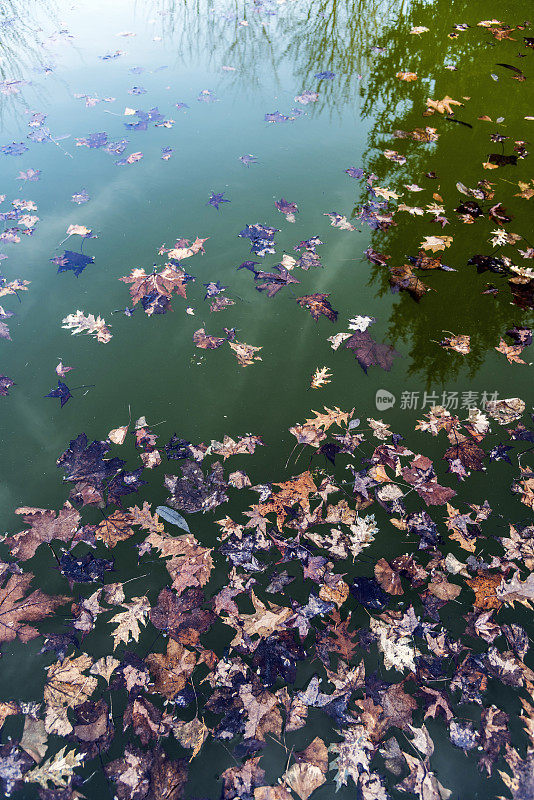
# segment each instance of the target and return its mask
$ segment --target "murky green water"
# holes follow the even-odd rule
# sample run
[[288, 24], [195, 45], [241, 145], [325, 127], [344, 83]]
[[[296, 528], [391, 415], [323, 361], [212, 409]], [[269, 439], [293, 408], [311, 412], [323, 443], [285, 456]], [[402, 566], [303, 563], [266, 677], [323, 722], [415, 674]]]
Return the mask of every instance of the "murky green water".
[[[1, 399], [1, 522], [3, 530], [20, 530], [16, 506], [60, 508], [68, 493], [54, 462], [79, 431], [96, 440], [143, 414], [164, 443], [174, 433], [194, 443], [252, 432], [262, 436], [267, 446], [233, 468], [246, 470], [253, 483], [287, 479], [308, 464], [285, 465], [295, 441], [287, 429], [324, 405], [355, 409], [358, 418], [381, 418], [439, 461], [442, 449], [412, 428], [434, 401], [461, 412], [467, 395], [532, 398], [530, 367], [510, 363], [494, 349], [509, 327], [529, 324], [530, 312], [513, 303], [506, 276], [478, 271], [466, 262], [475, 254], [494, 252], [488, 241], [497, 225], [487, 218], [463, 225], [452, 210], [467, 199], [454, 186], [493, 181], [497, 200], [515, 217], [507, 229], [524, 237], [520, 247], [531, 247], [533, 202], [516, 197], [518, 182], [532, 179], [531, 155], [513, 166], [484, 171], [481, 164], [502, 147], [488, 139], [495, 132], [509, 137], [503, 151], [532, 137], [534, 51], [523, 45], [528, 29], [499, 42], [476, 23], [494, 16], [515, 27], [531, 9], [519, 2], [398, 2], [394, 0], [184, 3], [139, 1], [17, 2], [4, 3], [0, 15], [1, 144], [24, 142], [28, 148], [21, 156], [0, 155], [2, 211], [16, 198], [34, 201], [39, 222], [19, 243], [0, 242], [2, 275], [31, 281], [28, 291], [1, 298], [13, 341], [1, 341], [0, 371], [17, 384]], [[137, 267], [164, 266], [158, 248], [196, 237], [206, 238], [205, 251], [182, 263], [195, 280], [187, 284], [187, 301], [177, 297], [167, 315], [122, 314], [130, 302], [128, 287], [118, 279]], [[419, 275], [432, 290], [417, 304], [407, 292], [391, 293], [385, 270], [368, 262], [366, 248], [391, 255], [391, 263], [404, 264], [426, 235], [453, 235], [455, 243], [441, 255], [454, 272], [432, 271]], [[357, 218], [366, 184], [344, 173], [352, 165], [376, 174], [375, 184], [404, 194], [401, 202], [423, 208], [439, 194], [451, 223], [443, 229], [425, 216], [397, 213], [394, 227], [378, 232]], [[251, 257], [269, 271], [301, 241], [318, 235], [322, 267], [298, 272], [299, 285], [285, 288], [272, 298], [256, 290], [251, 272], [235, 268]], [[326, 338], [344, 330], [354, 315], [374, 316], [373, 338], [393, 345], [400, 354], [389, 373], [372, 366], [366, 376], [348, 350], [332, 350]], [[2, 696], [39, 699], [50, 655], [38, 655], [41, 639], [26, 646], [4, 646]], [[458, 800], [488, 797], [488, 785], [442, 735], [436, 723], [434, 770]], [[209, 742], [193, 767], [189, 797], [218, 797], [217, 775], [230, 764], [223, 748]], [[228, 346], [205, 351], [194, 347], [192, 334], [201, 327], [214, 336], [236, 327], [238, 340], [260, 348], [261, 361], [242, 369]], [[512, 468], [500, 463], [503, 479], [490, 485], [484, 473], [470, 476], [469, 502], [481, 502], [489, 495], [497, 514], [508, 515]], [[104, 317], [114, 336], [107, 345], [62, 329], [61, 320], [78, 309]], [[66, 248], [80, 252], [80, 236], [61, 243], [72, 224], [89, 227], [97, 237], [84, 240], [82, 252], [95, 258], [78, 277], [49, 262]], [[276, 254], [257, 259], [238, 232], [256, 222], [277, 228]], [[296, 296], [326, 291], [339, 320], [313, 319], [296, 304]], [[157, 108], [170, 125], [128, 131], [124, 110]], [[75, 144], [77, 139], [105, 130], [110, 141], [129, 139], [122, 157]], [[447, 96], [463, 101], [454, 123], [439, 115], [421, 117], [427, 99]], [[164, 502], [163, 471], [172, 471], [166, 463], [148, 475], [138, 501]], [[203, 284], [219, 280], [236, 304], [218, 313], [211, 313]], [[64, 378], [74, 395], [64, 407], [45, 395], [55, 387], [57, 360], [75, 369]], [[66, 584], [45, 555], [35, 567], [45, 591], [64, 592]], [[438, 347], [444, 331], [471, 336], [471, 352], [465, 357]], [[391, 137], [395, 129], [409, 130], [435, 125], [440, 139], [427, 144]], [[213, 515], [194, 517], [194, 534], [205, 543], [216, 543]], [[41, 143], [28, 139], [34, 114], [45, 114], [49, 133]], [[121, 580], [138, 576], [137, 553], [121, 552]], [[322, 390], [309, 389], [312, 373], [325, 365], [332, 371], [332, 381]], [[282, 197], [299, 205], [295, 224], [289, 223], [273, 204]], [[400, 549], [389, 526], [371, 553]], [[283, 771], [285, 756], [277, 753], [266, 759], [271, 782]], [[376, 409], [376, 391], [385, 389], [397, 398], [394, 407]], [[83, 790], [90, 799], [109, 788], [99, 775]], [[348, 217], [355, 231], [330, 226], [331, 211]], [[132, 437], [115, 454], [137, 465]], [[522, 83], [497, 62], [519, 66], [528, 78]], [[384, 159], [385, 147], [406, 155], [405, 165]], [[318, 93], [318, 101], [303, 105], [294, 99], [306, 90]], [[212, 191], [228, 198], [218, 211], [207, 203]], [[395, 78], [397, 71], [416, 72], [418, 80], [408, 84]], [[114, 162], [138, 151], [143, 159], [121, 167]], [[18, 173], [40, 169], [40, 181], [22, 181]], [[294, 119], [266, 123], [265, 115], [277, 111]], [[317, 800], [334, 796], [331, 783], [316, 791]], [[70, 197], [85, 189], [91, 199], [77, 206]], [[310, 730], [328, 738], [322, 718]], [[151, 574], [136, 593], [151, 592]], [[461, 22], [473, 27], [447, 38]], [[413, 25], [429, 28], [420, 36], [409, 34]], [[425, 192], [409, 193], [405, 184], [419, 184]], [[239, 157], [251, 154], [257, 160], [246, 167]], [[326, 70], [336, 74], [331, 80], [313, 77]], [[174, 148], [169, 160], [160, 159], [164, 147]], [[354, 787], [340, 791], [338, 797], [354, 797]], [[491, 281], [499, 293], [482, 294]], [[503, 793], [498, 780], [489, 791]], [[105, 647], [95, 634], [93, 648]], [[227, 567], [218, 565], [221, 584]]]

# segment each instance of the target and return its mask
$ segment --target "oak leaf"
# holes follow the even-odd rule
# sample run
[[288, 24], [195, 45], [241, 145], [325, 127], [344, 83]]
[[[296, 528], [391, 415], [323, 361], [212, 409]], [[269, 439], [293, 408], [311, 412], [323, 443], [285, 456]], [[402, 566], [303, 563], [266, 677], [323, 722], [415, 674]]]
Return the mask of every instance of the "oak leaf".
[[110, 623], [116, 626], [112, 634], [114, 641], [114, 651], [121, 642], [129, 643], [132, 639], [137, 642], [141, 631], [141, 625], [146, 625], [146, 617], [150, 609], [150, 604], [146, 596], [133, 597], [131, 602], [121, 604], [127, 611], [119, 612], [111, 618]]
[[82, 764], [84, 759], [84, 755], [73, 750], [66, 752], [66, 745], [54, 756], [48, 759], [44, 763], [25, 774], [24, 778], [25, 782], [38, 783], [43, 789], [47, 790], [49, 783], [61, 788], [66, 788], [73, 776], [74, 769]]
[[427, 99], [426, 104], [428, 108], [441, 114], [453, 115], [454, 113], [452, 106], [461, 106], [464, 104], [459, 101], [454, 100], [447, 95], [441, 100], [437, 100]]
[[91, 675], [87, 676], [82, 673], [91, 667], [93, 662], [90, 656], [83, 654], [77, 658], [67, 657], [61, 662], [54, 663], [47, 668], [47, 678], [44, 689], [43, 698], [46, 705], [46, 715], [45, 724], [47, 732], [62, 735], [68, 735], [73, 729], [67, 717], [67, 710], [82, 704], [90, 698], [97, 685], [97, 679]]
[[327, 366], [321, 368], [317, 367], [312, 377], [310, 384], [310, 388], [321, 388], [331, 382], [332, 373]]
[[62, 328], [72, 330], [72, 335], [83, 332], [93, 336], [98, 341], [102, 343], [108, 343], [113, 336], [106, 325], [105, 320], [99, 316], [95, 317], [93, 314], [85, 315], [83, 311], [77, 310], [76, 312], [69, 315], [62, 320]]

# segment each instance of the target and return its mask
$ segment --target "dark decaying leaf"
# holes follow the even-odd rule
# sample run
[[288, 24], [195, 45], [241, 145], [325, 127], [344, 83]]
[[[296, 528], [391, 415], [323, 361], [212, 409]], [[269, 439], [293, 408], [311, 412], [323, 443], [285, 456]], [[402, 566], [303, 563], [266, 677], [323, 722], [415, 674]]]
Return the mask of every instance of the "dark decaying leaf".
[[344, 342], [344, 347], [352, 350], [358, 362], [366, 374], [368, 367], [376, 365], [387, 371], [391, 370], [393, 363], [395, 357], [400, 357], [400, 353], [397, 352], [392, 345], [388, 345], [376, 342], [371, 336], [368, 331], [356, 331], [349, 339]]

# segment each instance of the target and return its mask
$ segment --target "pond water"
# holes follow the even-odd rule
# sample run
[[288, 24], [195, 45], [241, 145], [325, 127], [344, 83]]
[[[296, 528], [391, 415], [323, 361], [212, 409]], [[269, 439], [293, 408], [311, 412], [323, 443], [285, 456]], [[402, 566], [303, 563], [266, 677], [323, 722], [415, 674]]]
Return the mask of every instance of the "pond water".
[[[430, 509], [410, 495], [409, 512], [429, 510], [445, 539], [440, 554], [502, 556], [496, 538], [530, 521], [531, 505], [509, 490], [528, 460], [499, 461], [459, 482], [442, 458], [448, 441], [414, 428], [433, 405], [443, 406], [462, 420], [488, 400], [519, 397], [532, 407], [530, 347], [508, 358], [495, 347], [518, 344], [506, 331], [532, 325], [532, 174], [529, 138], [534, 129], [533, 36], [524, 3], [397, 0], [220, 0], [8, 1], [0, 9], [1, 192], [4, 233], [0, 234], [2, 323], [0, 374], [15, 382], [1, 399], [0, 516], [4, 532], [21, 531], [20, 507], [60, 509], [71, 491], [55, 461], [82, 431], [92, 440], [105, 440], [111, 430], [130, 425], [123, 445], [110, 445], [109, 457], [123, 458], [131, 471], [142, 466], [133, 430], [144, 416], [163, 462], [144, 470], [138, 492], [123, 497], [123, 506], [167, 503], [164, 474], [180, 475], [180, 461], [167, 459], [164, 446], [173, 435], [196, 445], [250, 434], [263, 438], [253, 455], [233, 455], [224, 472], [244, 470], [254, 485], [286, 481], [308, 469], [327, 470], [353, 487], [344, 462], [296, 446], [289, 429], [325, 406], [354, 412], [351, 434], [366, 433], [365, 460], [386, 440], [374, 437], [368, 419], [382, 421], [404, 437], [406, 446], [433, 459], [438, 479], [458, 492], [451, 504], [463, 512], [487, 499], [494, 510], [483, 544], [463, 549], [447, 538], [445, 502]], [[307, 724], [276, 744], [276, 727], [208, 738], [189, 766], [188, 798], [219, 798], [223, 772], [259, 754], [266, 778], [238, 788], [227, 777], [223, 797], [286, 798], [256, 787], [277, 785], [292, 750], [303, 750], [315, 736], [339, 743], [339, 718], [311, 707]], [[436, 747], [430, 759], [412, 744], [410, 729], [400, 723], [370, 737], [375, 751], [396, 732], [402, 750], [416, 756], [458, 800], [508, 795], [494, 765], [489, 777], [476, 766], [484, 740], [463, 749], [450, 742], [448, 719], [439, 714], [425, 722]], [[161, 740], [172, 759], [191, 756], [168, 731], [144, 742], [122, 728], [128, 693], [119, 686], [112, 700], [116, 737], [110, 746], [99, 740], [77, 773], [90, 781], [77, 788], [85, 797], [180, 797], [165, 784], [128, 788], [103, 768], [121, 757], [127, 740], [138, 747]], [[79, 543], [73, 555], [116, 559], [103, 582], [129, 581], [125, 601], [145, 595], [153, 608], [168, 576], [156, 549], [139, 553], [140, 533], [114, 548]], [[39, 636], [26, 643], [6, 639], [2, 651], [2, 701], [42, 702], [48, 667], [59, 660]], [[206, 515], [180, 504], [193, 536], [215, 551], [208, 598], [229, 583], [229, 560], [219, 553], [220, 518], [241, 514], [259, 495], [246, 489]], [[408, 544], [390, 520], [395, 509], [377, 502], [361, 515], [375, 514], [379, 532], [363, 555], [335, 561], [339, 575], [373, 576], [375, 562], [407, 553]], [[56, 561], [65, 541], [20, 562], [43, 592], [81, 602], [102, 585], [67, 580]], [[481, 710], [495, 704], [517, 718], [531, 673], [515, 685], [492, 678], [482, 701], [454, 704], [454, 720], [479, 722]], [[272, 571], [258, 579], [257, 597], [283, 607], [305, 603], [322, 581], [301, 580], [298, 551], [288, 570], [298, 578], [288, 591], [265, 594]], [[363, 656], [371, 679], [366, 690], [378, 702], [381, 681], [400, 682], [403, 674], [385, 669], [375, 645], [361, 634], [348, 661], [355, 666]], [[378, 754], [372, 763], [386, 782], [379, 790], [347, 778], [337, 797], [406, 797], [394, 787], [407, 773], [406, 762], [395, 774]], [[179, 285], [170, 302], [120, 279], [139, 269], [162, 271], [168, 263]], [[96, 627], [67, 651], [73, 658], [86, 651], [95, 660], [112, 652], [108, 604]], [[474, 597], [465, 589], [425, 624], [443, 625], [462, 638]], [[77, 311], [102, 317], [111, 336], [106, 343], [64, 327]], [[121, 643], [114, 654], [164, 652], [166, 641], [149, 625], [138, 640]], [[201, 641], [221, 659], [237, 631], [218, 621]], [[69, 603], [38, 626], [42, 634], [74, 633]], [[291, 686], [303, 691], [313, 674], [327, 675], [309, 647]], [[80, 738], [47, 724], [49, 758], [66, 744], [81, 753]], [[351, 596], [340, 608], [361, 630], [369, 628], [369, 612]], [[97, 525], [116, 508], [91, 502], [79, 507], [85, 525]], [[38, 780], [10, 782], [5, 764], [0, 772], [13, 796], [37, 797]], [[4, 746], [20, 739], [24, 719], [20, 712], [8, 717], [2, 733]], [[316, 319], [296, 299], [320, 293], [331, 303]], [[525, 605], [505, 604], [498, 624], [525, 624]], [[456, 661], [486, 650], [494, 640], [470, 637]], [[49, 779], [41, 797], [65, 800], [75, 795]], [[260, 359], [241, 366], [234, 342], [252, 345]], [[440, 345], [445, 337], [470, 336], [467, 354]], [[500, 442], [516, 445], [494, 420], [486, 452]], [[197, 331], [223, 339], [212, 349], [194, 345]], [[523, 755], [526, 741], [520, 721], [513, 719], [514, 745]], [[73, 395], [59, 402], [57, 363], [73, 368], [58, 378]], [[412, 789], [420, 797], [437, 799], [440, 791], [430, 782]], [[334, 771], [312, 800], [335, 796]], [[323, 387], [311, 387], [313, 373], [327, 366], [331, 376]], [[440, 258], [448, 268], [421, 269], [420, 255]], [[253, 612], [250, 586], [238, 601], [241, 615]], [[209, 729], [214, 731], [221, 715], [199, 709]], [[410, 586], [398, 609], [416, 602], [417, 587]], [[412, 722], [420, 729], [426, 706], [419, 701]], [[361, 338], [356, 354], [344, 345], [355, 331]], [[214, 312], [211, 304], [225, 297], [235, 302]], [[278, 549], [261, 558], [271, 565], [281, 559]], [[261, 745], [234, 751], [243, 737]], [[348, 333], [336, 350], [327, 337]], [[185, 721], [195, 717], [194, 704], [179, 713]], [[436, 646], [434, 656], [450, 658], [452, 650]], [[16, 280], [31, 282], [9, 293], [6, 287]], [[350, 726], [361, 712], [352, 700]], [[494, 563], [510, 580], [514, 569]], [[503, 749], [496, 766], [507, 771]], [[159, 710], [163, 699], [146, 694]], [[510, 650], [501, 632], [499, 650]]]

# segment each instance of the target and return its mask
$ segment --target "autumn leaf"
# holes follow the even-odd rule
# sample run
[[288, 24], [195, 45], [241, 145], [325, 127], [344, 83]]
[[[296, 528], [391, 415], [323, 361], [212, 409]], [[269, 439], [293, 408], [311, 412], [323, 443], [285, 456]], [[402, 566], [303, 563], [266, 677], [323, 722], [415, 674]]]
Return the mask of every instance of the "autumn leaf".
[[208, 335], [202, 327], [193, 333], [193, 340], [197, 348], [206, 349], [215, 349], [221, 346], [227, 340], [224, 338]]
[[453, 438], [454, 444], [445, 451], [443, 458], [450, 461], [459, 460], [466, 470], [482, 471], [484, 468], [483, 462], [486, 456], [483, 449], [470, 439], [459, 434]]
[[324, 409], [326, 413], [319, 412], [312, 410], [312, 413], [315, 414], [315, 418], [306, 420], [306, 425], [311, 425], [320, 427], [325, 431], [329, 429], [334, 424], [341, 427], [343, 425], [347, 426], [354, 413], [354, 408], [348, 412], [343, 412], [337, 407], [330, 409], [325, 406]]
[[63, 328], [72, 330], [72, 335], [83, 332], [93, 336], [98, 341], [102, 343], [108, 343], [112, 337], [112, 335], [105, 323], [104, 319], [99, 316], [95, 318], [92, 314], [86, 315], [81, 311], [77, 309], [76, 313], [71, 314], [62, 320], [62, 326]]
[[370, 621], [370, 628], [377, 638], [378, 646], [384, 657], [384, 665], [386, 669], [395, 669], [399, 671], [410, 670], [415, 670], [415, 663], [414, 659], [416, 654], [412, 641], [402, 630], [397, 631], [394, 626], [390, 626], [384, 622], [373, 617]]
[[518, 184], [520, 192], [513, 196], [524, 198], [522, 199], [531, 199], [534, 195], [534, 179], [531, 179], [530, 184], [526, 182], [519, 181]]
[[267, 502], [258, 504], [258, 511], [263, 516], [272, 513], [276, 514], [278, 531], [282, 531], [282, 526], [290, 508], [297, 504], [304, 512], [308, 511], [310, 507], [309, 498], [310, 494], [314, 493], [317, 489], [310, 471], [306, 471], [295, 478], [281, 483], [275, 483], [281, 489], [272, 495]]
[[169, 700], [173, 700], [179, 692], [183, 690], [189, 680], [197, 661], [197, 657], [195, 653], [188, 650], [181, 644], [172, 639], [167, 642], [167, 650], [165, 654], [152, 653], [147, 656], [146, 663], [153, 678], [155, 690]]
[[27, 291], [31, 281], [16, 279], [12, 281], [7, 281], [4, 279], [0, 279], [0, 297], [8, 295], [15, 294], [20, 291]]
[[462, 106], [464, 103], [454, 100], [447, 95], [441, 100], [435, 100], [427, 99], [426, 104], [428, 108], [441, 114], [453, 115], [454, 113], [452, 106]]
[[414, 273], [410, 265], [405, 264], [398, 267], [394, 267], [390, 269], [389, 278], [389, 283], [394, 290], [402, 290], [407, 291], [417, 302], [431, 289], [421, 281]]
[[190, 722], [174, 721], [172, 725], [173, 734], [181, 746], [192, 751], [189, 761], [191, 761], [197, 756], [209, 734], [209, 730], [204, 721], [195, 717]]
[[43, 698], [46, 705], [46, 713], [45, 726], [47, 732], [62, 735], [68, 735], [73, 729], [67, 715], [67, 710], [82, 704], [89, 699], [97, 686], [97, 679], [91, 675], [87, 676], [82, 673], [92, 666], [93, 661], [90, 656], [83, 654], [78, 657], [67, 657], [61, 662], [55, 662], [47, 668], [47, 678], [44, 689]]
[[310, 385], [311, 388], [321, 388], [331, 382], [331, 377], [332, 375], [328, 367], [319, 368], [319, 366], [315, 371], [312, 377]]
[[70, 541], [76, 533], [80, 519], [80, 514], [68, 501], [64, 507], [57, 512], [45, 509], [21, 507], [16, 509], [15, 513], [22, 516], [24, 521], [30, 528], [14, 535], [7, 537], [4, 541], [12, 556], [22, 561], [32, 558], [41, 543], [49, 543], [56, 539], [65, 542]]
[[31, 756], [36, 763], [40, 763], [44, 757], [47, 749], [48, 740], [48, 736], [45, 729], [45, 722], [41, 719], [37, 719], [27, 714], [25, 717], [23, 734], [20, 743], [21, 748]]
[[72, 224], [67, 227], [66, 236], [69, 237], [73, 235], [79, 235], [83, 237], [87, 237], [91, 236], [92, 230], [82, 225]]
[[146, 539], [146, 543], [159, 550], [162, 557], [170, 559], [166, 562], [166, 567], [173, 581], [172, 587], [180, 594], [188, 588], [205, 585], [209, 579], [213, 566], [213, 561], [211, 555], [212, 549], [202, 546], [192, 535], [176, 536], [171, 536], [164, 534], [151, 533]]
[[133, 522], [132, 516], [127, 512], [117, 510], [99, 523], [95, 530], [95, 537], [103, 542], [107, 548], [114, 548], [118, 543], [131, 537], [135, 533], [131, 526]]
[[54, 756], [49, 759], [39, 766], [26, 773], [24, 777], [25, 782], [34, 783], [38, 783], [44, 790], [48, 790], [48, 783], [52, 783], [55, 787], [66, 788], [73, 776], [74, 769], [82, 764], [84, 759], [84, 755], [73, 750], [66, 752], [66, 745]]
[[166, 251], [163, 247], [160, 251], [160, 254], [166, 253], [169, 258], [178, 261], [180, 261], [190, 257], [200, 252], [204, 253], [204, 243], [208, 240], [207, 238], [203, 239], [197, 237], [191, 245], [187, 239], [178, 240], [174, 248]]
[[329, 294], [315, 293], [316, 294], [307, 295], [297, 298], [297, 301], [301, 307], [307, 309], [315, 321], [318, 321], [319, 317], [323, 315], [333, 322], [335, 322], [339, 313], [333, 310], [328, 300]]
[[421, 244], [420, 243], [420, 248], [434, 252], [444, 250], [450, 246], [454, 238], [450, 236], [426, 236]]
[[466, 335], [451, 335], [450, 337], [446, 337], [438, 344], [445, 349], [451, 349], [462, 354], [468, 354], [470, 351], [470, 336]]
[[475, 594], [475, 599], [474, 604], [475, 608], [485, 610], [501, 608], [502, 601], [497, 595], [497, 590], [501, 583], [501, 576], [497, 574], [489, 574], [477, 576], [466, 580], [466, 584], [470, 587]]
[[234, 340], [235, 341], [228, 341], [229, 346], [235, 353], [239, 365], [244, 367], [253, 364], [254, 361], [263, 360], [260, 356], [254, 354], [263, 348], [249, 345], [245, 343]]
[[127, 643], [133, 640], [137, 642], [141, 631], [141, 626], [146, 624], [146, 617], [151, 608], [148, 599], [144, 596], [132, 598], [132, 602], [121, 604], [127, 611], [119, 612], [111, 618], [110, 623], [116, 626], [112, 634], [114, 641], [114, 651], [121, 642]]
[[390, 594], [395, 595], [399, 595], [403, 594], [402, 584], [398, 572], [392, 569], [389, 563], [382, 557], [376, 564], [374, 568], [374, 573], [378, 582], [383, 589]]
[[128, 431], [128, 426], [124, 426], [111, 430], [108, 434], [108, 439], [113, 443], [121, 446], [124, 442]]
[[130, 285], [130, 294], [134, 305], [141, 302], [147, 315], [163, 313], [170, 308], [170, 299], [174, 292], [186, 299], [186, 283], [190, 279], [184, 271], [167, 264], [160, 272], [154, 271], [148, 275], [143, 268], [133, 268], [131, 274], [118, 279]]
[[309, 444], [310, 446], [318, 448], [322, 440], [326, 439], [326, 435], [323, 430], [312, 424], [304, 424], [306, 425], [297, 424], [289, 429], [289, 432], [293, 434], [297, 439], [297, 444]]
[[67, 602], [69, 598], [65, 596], [50, 597], [37, 589], [26, 595], [34, 576], [31, 572], [11, 575], [0, 588], [0, 642], [12, 642], [18, 637], [23, 644], [39, 636], [39, 631], [30, 623], [38, 621], [50, 616], [56, 608]]
[[352, 350], [358, 362], [366, 374], [369, 367], [375, 365], [380, 367], [386, 371], [390, 371], [395, 357], [400, 357], [400, 353], [397, 352], [392, 345], [388, 345], [375, 341], [367, 330], [363, 332], [357, 331], [344, 343], [344, 347]]
[[505, 355], [509, 363], [516, 363], [525, 365], [526, 363], [520, 356], [520, 355], [524, 349], [524, 345], [508, 345], [502, 337], [498, 346], [494, 348], [495, 350]]
[[226, 434], [222, 442], [212, 441], [210, 447], [211, 452], [222, 456], [224, 461], [231, 456], [239, 454], [253, 454], [257, 446], [264, 444], [260, 436], [248, 435], [244, 437], [240, 437], [237, 442]]

